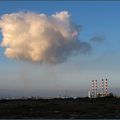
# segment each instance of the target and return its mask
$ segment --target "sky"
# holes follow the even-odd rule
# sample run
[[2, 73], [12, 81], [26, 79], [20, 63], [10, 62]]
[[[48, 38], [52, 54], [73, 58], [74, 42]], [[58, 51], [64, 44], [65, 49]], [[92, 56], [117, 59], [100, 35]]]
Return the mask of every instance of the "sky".
[[[73, 91], [79, 96], [83, 95], [84, 90], [84, 95], [87, 95], [87, 91], [91, 88], [91, 80], [95, 80], [97, 79], [99, 83], [101, 79], [108, 78], [109, 88], [120, 88], [119, 72], [120, 70], [120, 46], [119, 48], [120, 40], [120, 13], [119, 15], [120, 7], [120, 2], [118, 1], [76, 1], [49, 1], [51, 2], [45, 1], [9, 1], [0, 1], [0, 17], [5, 14], [15, 13], [20, 12], [26, 12], [43, 13], [49, 15], [55, 14], [57, 12], [68, 11], [71, 16], [71, 20], [82, 28], [79, 35], [79, 40], [90, 43], [92, 47], [91, 53], [83, 54], [71, 55], [66, 61], [60, 64], [54, 65], [33, 63], [25, 61], [19, 60], [8, 59], [4, 54], [5, 48], [0, 47], [0, 89], [4, 91], [8, 90], [5, 95], [12, 94], [8, 92], [9, 90], [14, 91], [22, 91], [32, 93], [33, 96], [36, 91], [44, 91], [35, 94], [39, 95], [44, 95], [44, 93], [49, 96], [55, 94], [55, 95], [60, 94], [65, 94], [74, 95]], [[105, 38], [101, 42], [97, 41], [90, 40], [96, 36]], [[3, 38], [1, 32], [0, 34], [0, 41], [1, 43]], [[0, 95], [3, 95], [4, 92], [0, 92]], [[18, 92], [18, 94], [25, 95], [19, 92]]]

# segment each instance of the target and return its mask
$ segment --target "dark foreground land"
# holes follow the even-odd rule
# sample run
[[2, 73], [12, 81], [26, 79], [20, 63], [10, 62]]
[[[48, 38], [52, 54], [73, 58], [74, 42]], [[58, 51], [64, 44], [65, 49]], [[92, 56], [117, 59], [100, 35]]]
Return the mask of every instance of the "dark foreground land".
[[65, 99], [60, 98], [48, 99], [25, 99], [7, 100], [0, 100], [0, 118], [120, 118], [120, 98], [110, 97], [107, 97], [103, 98], [96, 98], [92, 99], [86, 98], [75, 98], [77, 99], [69, 98], [63, 98]]

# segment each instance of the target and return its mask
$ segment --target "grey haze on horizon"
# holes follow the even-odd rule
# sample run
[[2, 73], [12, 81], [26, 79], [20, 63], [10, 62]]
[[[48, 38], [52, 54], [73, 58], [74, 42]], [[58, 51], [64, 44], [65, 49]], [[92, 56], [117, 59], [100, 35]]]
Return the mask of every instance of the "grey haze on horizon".
[[[57, 97], [87, 97], [88, 93], [88, 90], [78, 90], [80, 91], [76, 90], [37, 90], [31, 91], [17, 90], [13, 89], [15, 90], [7, 89], [0, 89], [0, 98], [17, 98], [21, 97], [19, 98], [26, 97], [38, 97], [42, 98]], [[119, 94], [120, 88], [111, 88], [110, 87], [109, 92], [114, 94], [115, 95], [120, 96], [120, 92]]]

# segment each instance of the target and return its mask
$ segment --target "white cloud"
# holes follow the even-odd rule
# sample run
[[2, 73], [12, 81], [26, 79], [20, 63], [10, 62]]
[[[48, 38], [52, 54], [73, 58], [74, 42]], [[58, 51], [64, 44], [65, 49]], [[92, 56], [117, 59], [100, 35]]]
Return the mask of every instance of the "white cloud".
[[62, 12], [54, 14], [50, 16], [49, 16], [45, 14], [39, 14], [30, 12], [24, 13], [19, 12], [19, 13], [4, 14], [1, 18], [0, 21], [0, 25], [1, 31], [3, 35], [3, 39], [1, 45], [3, 47], [5, 47], [5, 55], [9, 58], [26, 60], [34, 62], [43, 62], [51, 64], [55, 64], [64, 62], [67, 58], [68, 56], [77, 51], [85, 52], [89, 51], [91, 47], [90, 46], [89, 44], [85, 42], [81, 42], [78, 40], [78, 36], [80, 31], [80, 27], [72, 22], [71, 22], [69, 13], [66, 11], [62, 11]]

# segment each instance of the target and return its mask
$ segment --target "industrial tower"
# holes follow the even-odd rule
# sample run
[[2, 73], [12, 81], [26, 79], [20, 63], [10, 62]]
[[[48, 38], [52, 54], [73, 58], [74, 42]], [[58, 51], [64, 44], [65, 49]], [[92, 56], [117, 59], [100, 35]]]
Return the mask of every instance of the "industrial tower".
[[100, 88], [101, 88], [99, 91], [98, 86], [98, 80], [92, 80], [92, 84], [91, 89], [92, 90], [88, 91], [88, 95], [89, 99], [91, 96], [91, 98], [102, 97], [109, 96], [108, 87], [108, 80], [106, 79], [104, 80], [103, 78], [100, 82]]

